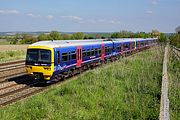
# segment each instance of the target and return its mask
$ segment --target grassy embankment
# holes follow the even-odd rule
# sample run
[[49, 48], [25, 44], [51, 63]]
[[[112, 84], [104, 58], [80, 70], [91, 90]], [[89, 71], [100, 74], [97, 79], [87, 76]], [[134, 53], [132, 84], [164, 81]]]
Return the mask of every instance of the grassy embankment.
[[180, 61], [174, 56], [172, 52], [170, 52], [170, 59], [168, 64], [169, 82], [169, 96], [170, 106], [169, 104], [170, 118], [172, 120], [176, 120], [180, 119]]
[[0, 45], [0, 63], [4, 62], [17, 60], [21, 59], [25, 59], [25, 56], [27, 48], [28, 45]]
[[131, 119], [158, 119], [159, 115], [160, 103], [160, 99], [161, 83], [162, 75], [163, 47], [156, 47], [149, 50], [142, 52], [136, 54], [128, 58], [122, 59], [118, 62], [110, 63], [99, 68], [92, 70], [86, 72], [76, 77], [69, 83], [61, 86], [57, 86], [48, 90], [44, 92], [17, 103], [0, 109], [0, 115], [2, 120], [21, 119], [54, 119], [58, 120], [63, 119], [78, 119], [118, 119], [122, 120]]

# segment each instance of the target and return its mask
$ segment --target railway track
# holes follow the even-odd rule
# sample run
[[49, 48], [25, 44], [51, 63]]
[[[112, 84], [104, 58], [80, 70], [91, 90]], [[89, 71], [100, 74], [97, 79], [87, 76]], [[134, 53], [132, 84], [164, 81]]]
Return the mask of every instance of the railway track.
[[0, 66], [12, 65], [13, 64], [24, 63], [26, 61], [24, 60], [16, 60], [18, 61], [14, 61], [8, 62], [0, 63]]
[[25, 62], [24, 60], [20, 60], [18, 61], [3, 63], [0, 64], [0, 83], [2, 83], [8, 80], [9, 79], [20, 76], [25, 75], [25, 71], [24, 66], [25, 66]]
[[21, 76], [19, 77], [13, 78], [13, 80], [11, 81], [7, 81], [3, 83], [0, 84], [0, 106], [4, 106], [11, 103], [15, 102], [21, 99], [36, 93], [44, 89], [46, 87], [42, 86], [38, 86], [37, 84], [39, 84], [31, 78], [27, 76]]

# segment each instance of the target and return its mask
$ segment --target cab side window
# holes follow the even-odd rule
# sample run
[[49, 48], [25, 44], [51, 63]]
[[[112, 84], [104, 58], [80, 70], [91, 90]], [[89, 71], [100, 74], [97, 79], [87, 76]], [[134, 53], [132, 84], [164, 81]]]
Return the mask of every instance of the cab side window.
[[57, 64], [60, 64], [60, 51], [57, 51]]

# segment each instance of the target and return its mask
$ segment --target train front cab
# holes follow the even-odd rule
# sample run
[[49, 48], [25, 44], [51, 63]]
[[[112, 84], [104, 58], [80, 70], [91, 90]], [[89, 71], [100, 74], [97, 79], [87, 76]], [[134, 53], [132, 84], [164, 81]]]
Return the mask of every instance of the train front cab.
[[53, 48], [51, 48], [40, 46], [30, 46], [30, 48], [29, 46], [27, 50], [26, 61], [25, 66], [27, 74], [29, 74], [31, 76], [35, 77], [36, 79], [43, 80], [50, 80], [52, 75], [54, 71], [54, 52]]

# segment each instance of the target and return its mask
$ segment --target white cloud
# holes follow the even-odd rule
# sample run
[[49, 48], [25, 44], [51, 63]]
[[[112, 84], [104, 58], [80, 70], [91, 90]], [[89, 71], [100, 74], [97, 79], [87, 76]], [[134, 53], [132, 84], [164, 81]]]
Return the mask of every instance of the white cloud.
[[26, 15], [30, 17], [37, 18], [42, 17], [39, 15], [35, 15], [31, 13], [27, 13]]
[[100, 19], [96, 20], [91, 20], [87, 21], [93, 24], [102, 23], [105, 24], [103, 23], [108, 24], [120, 24], [120, 21], [118, 20], [109, 20], [103, 19]]
[[120, 21], [118, 20], [111, 20], [110, 23], [113, 24], [120, 24]]
[[49, 19], [53, 19], [55, 17], [52, 15], [48, 15], [47, 18]]
[[73, 20], [80, 21], [84, 19], [78, 16], [61, 16], [61, 18], [71, 20]]
[[154, 11], [149, 11], [151, 10], [144, 12], [147, 14], [152, 14], [153, 12]]
[[19, 14], [19, 11], [15, 10], [0, 10], [0, 14]]

